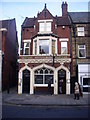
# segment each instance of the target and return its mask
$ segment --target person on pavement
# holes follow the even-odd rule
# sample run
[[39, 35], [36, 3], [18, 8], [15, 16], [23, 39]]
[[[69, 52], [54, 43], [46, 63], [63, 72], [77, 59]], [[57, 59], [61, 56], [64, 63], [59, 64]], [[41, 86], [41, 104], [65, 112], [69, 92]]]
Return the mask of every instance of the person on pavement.
[[79, 85], [76, 81], [75, 83], [74, 92], [74, 99], [80, 100], [79, 99]]

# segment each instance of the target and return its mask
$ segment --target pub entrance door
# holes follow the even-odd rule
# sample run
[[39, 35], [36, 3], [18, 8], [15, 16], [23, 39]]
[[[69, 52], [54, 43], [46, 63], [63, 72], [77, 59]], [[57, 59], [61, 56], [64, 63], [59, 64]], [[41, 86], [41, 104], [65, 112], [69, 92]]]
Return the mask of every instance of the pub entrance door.
[[23, 71], [23, 93], [30, 93], [30, 71], [26, 69]]
[[66, 71], [62, 69], [58, 71], [58, 94], [66, 94]]

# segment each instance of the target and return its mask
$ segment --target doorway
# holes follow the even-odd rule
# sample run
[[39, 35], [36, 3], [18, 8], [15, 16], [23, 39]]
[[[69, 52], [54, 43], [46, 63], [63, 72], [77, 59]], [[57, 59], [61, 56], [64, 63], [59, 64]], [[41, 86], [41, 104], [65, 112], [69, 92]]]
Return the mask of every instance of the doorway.
[[30, 91], [30, 71], [26, 69], [23, 71], [23, 93], [28, 93], [29, 95]]
[[62, 69], [58, 71], [58, 94], [66, 94], [66, 71]]

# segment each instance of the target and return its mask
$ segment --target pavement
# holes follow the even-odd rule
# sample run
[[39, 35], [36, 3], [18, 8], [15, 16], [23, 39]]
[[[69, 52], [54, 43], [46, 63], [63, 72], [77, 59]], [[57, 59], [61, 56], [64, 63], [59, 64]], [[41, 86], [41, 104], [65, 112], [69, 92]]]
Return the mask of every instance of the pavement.
[[17, 93], [16, 91], [12, 91], [12, 93], [11, 91], [8, 95], [7, 92], [3, 92], [2, 95], [2, 104], [4, 103], [16, 105], [25, 105], [40, 106], [88, 106], [90, 105], [89, 100], [89, 96], [88, 94], [84, 94], [82, 98], [81, 96], [79, 100], [75, 100], [74, 97], [74, 95], [73, 94], [67, 95], [66, 94], [52, 95], [46, 94], [48, 95], [40, 95], [42, 94], [38, 95], [34, 94], [33, 95], [27, 94], [19, 94], [21, 95], [17, 94]]

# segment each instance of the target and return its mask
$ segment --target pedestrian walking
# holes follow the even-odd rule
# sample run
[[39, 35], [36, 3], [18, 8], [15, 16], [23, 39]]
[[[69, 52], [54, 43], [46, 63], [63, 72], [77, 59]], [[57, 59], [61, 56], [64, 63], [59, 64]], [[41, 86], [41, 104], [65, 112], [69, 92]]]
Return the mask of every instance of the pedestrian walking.
[[79, 93], [80, 93], [79, 89], [79, 85], [76, 81], [75, 83], [74, 92], [74, 99], [80, 100], [79, 99]]

